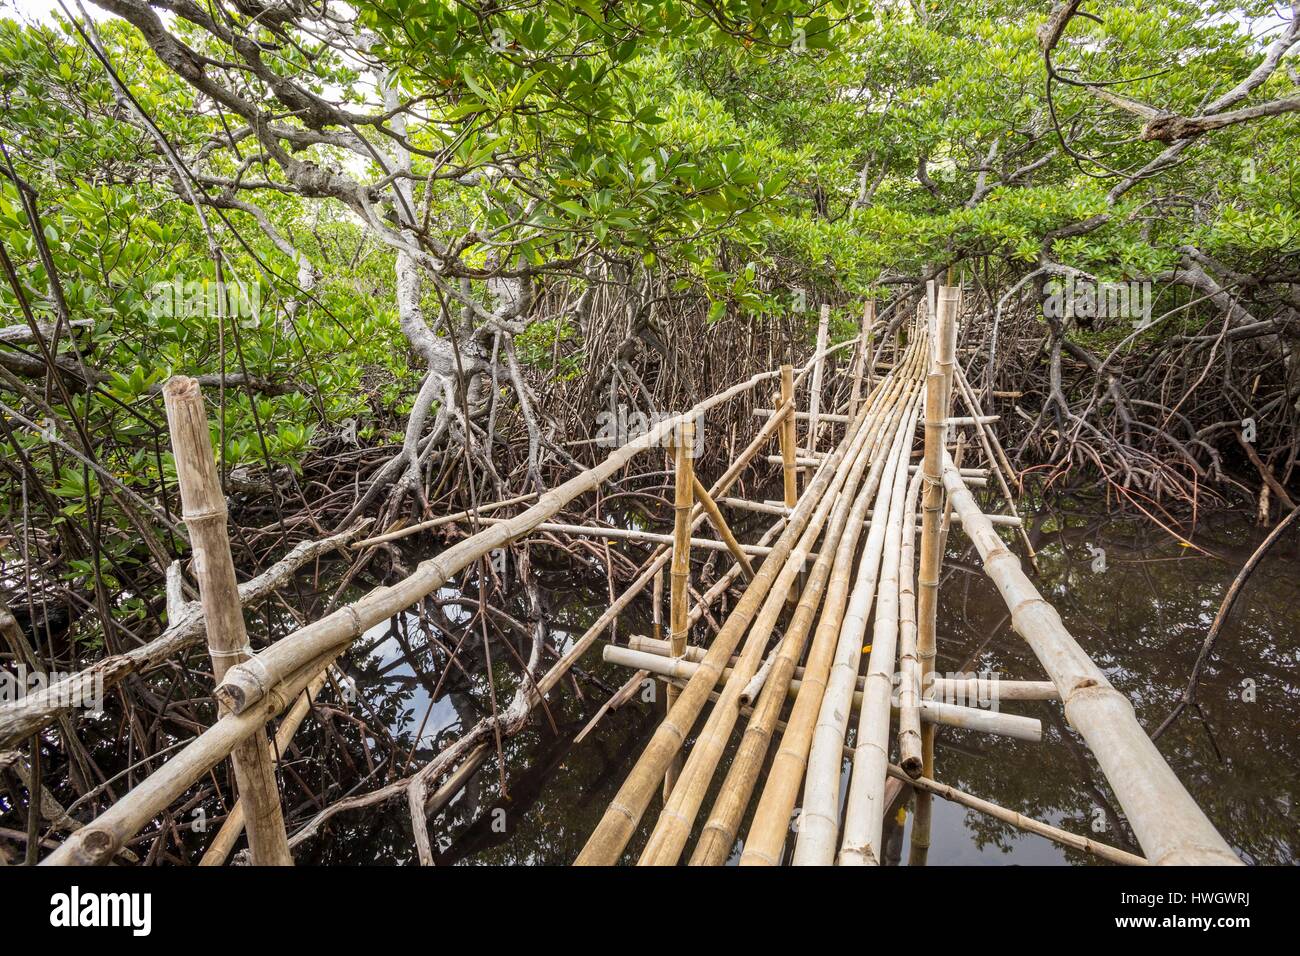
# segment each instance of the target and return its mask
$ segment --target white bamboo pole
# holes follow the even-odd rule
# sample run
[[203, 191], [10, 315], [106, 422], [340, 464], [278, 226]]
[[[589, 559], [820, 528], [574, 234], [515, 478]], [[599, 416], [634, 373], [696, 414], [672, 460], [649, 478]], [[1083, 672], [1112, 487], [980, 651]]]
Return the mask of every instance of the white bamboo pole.
[[[814, 365], [810, 387], [807, 440], [806, 447], [810, 454], [815, 453], [818, 443], [819, 416], [824, 367], [824, 359], [818, 359]], [[820, 309], [815, 351], [819, 355], [824, 352], [827, 338], [830, 309], [829, 304], [823, 304]]]
[[[819, 412], [818, 419], [821, 423], [827, 423], [846, 424], [855, 419], [856, 415], [823, 412]], [[756, 417], [765, 417], [774, 413], [774, 409], [762, 408], [754, 408], [752, 414]], [[793, 412], [796, 421], [808, 421], [810, 417], [810, 412]]]
[[899, 580], [902, 552], [902, 534], [907, 515], [914, 510], [920, 487], [920, 473], [909, 482], [905, 468], [899, 468], [896, 474], [891, 499], [863, 701], [859, 716], [854, 757], [839, 859], [841, 865], [879, 865], [881, 858], [880, 840], [883, 827], [884, 792], [889, 754], [890, 709], [899, 625]]
[[[675, 539], [673, 535], [626, 528], [610, 528], [554, 522], [541, 522], [530, 530], [537, 532], [550, 532], [582, 537], [605, 538], [612, 540], [625, 540], [651, 544], [672, 545]], [[726, 541], [692, 536], [689, 540], [690, 547], [735, 554], [732, 544]], [[735, 544], [743, 556], [765, 557], [772, 552], [770, 547], [745, 544]], [[478, 521], [486, 527], [509, 522], [509, 518], [480, 517]]]
[[[966, 706], [964, 702], [975, 701], [981, 705], [1011, 701], [1059, 700], [1059, 693], [1052, 681], [1024, 681], [977, 675], [969, 677], [936, 677], [932, 682], [933, 694], [932, 703], [943, 703]], [[666, 657], [672, 656], [669, 642], [631, 634], [626, 649]], [[702, 660], [706, 652], [704, 648], [688, 646], [684, 659], [697, 663]], [[795, 666], [793, 673], [793, 680], [802, 680], [807, 670], [804, 666]], [[859, 678], [855, 686], [855, 694], [863, 689], [865, 678]], [[828, 589], [825, 607], [830, 608], [831, 593]], [[735, 665], [734, 655], [727, 666]], [[693, 617], [698, 610], [692, 610]]]
[[442, 516], [389, 531], [357, 542], [351, 545], [352, 549], [357, 550], [403, 538], [424, 531], [462, 520], [474, 518], [480, 514], [501, 509], [510, 505], [532, 500], [537, 497], [537, 492], [529, 493], [482, 505], [476, 508]]
[[[911, 776], [919, 776], [923, 767], [920, 718], [921, 684], [920, 666], [917, 653], [915, 537], [917, 522], [916, 503], [909, 488], [909, 505], [905, 517], [900, 551], [899, 638], [900, 679], [899, 692], [899, 728], [898, 732], [900, 763]], [[917, 472], [913, 482], [924, 473]]]
[[[1041, 722], [1035, 718], [924, 699], [919, 710], [923, 723], [970, 730], [1008, 738], [1036, 742], [1041, 741], [1042, 731]], [[606, 645], [602, 650], [602, 659], [608, 663], [644, 671], [673, 680], [689, 681], [700, 668], [701, 662], [691, 654], [678, 658], [616, 645]], [[804, 684], [799, 678], [791, 678], [786, 689], [779, 697], [779, 701], [796, 700]], [[854, 691], [850, 708], [856, 712], [861, 711], [864, 692], [859, 688]], [[692, 858], [692, 865], [723, 862], [721, 858]], [[734, 662], [723, 669], [723, 680], [730, 679], [736, 666]], [[729, 851], [735, 836], [720, 845]], [[729, 791], [724, 782], [721, 796]]]
[[1021, 568], [1019, 562], [984, 517], [947, 455], [943, 480], [954, 507], [963, 516], [963, 528], [980, 553], [984, 566], [1012, 613], [1012, 626], [1026, 641], [1058, 689], [1069, 724], [1082, 735], [1095, 756], [1150, 863], [1157, 865], [1240, 865], [1240, 861], [1189, 794], [1142, 729], [1127, 698], [1114, 688], [1066, 629], [1054, 608], [1043, 599]]

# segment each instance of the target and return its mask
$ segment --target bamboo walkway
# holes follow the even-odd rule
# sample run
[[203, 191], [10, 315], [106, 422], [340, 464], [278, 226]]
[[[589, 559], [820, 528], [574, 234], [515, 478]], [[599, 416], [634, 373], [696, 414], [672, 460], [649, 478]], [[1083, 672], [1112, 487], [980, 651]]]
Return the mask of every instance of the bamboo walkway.
[[[666, 713], [576, 860], [581, 866], [618, 864], [659, 798], [639, 864], [722, 865], [738, 851], [741, 865], [880, 864], [884, 817], [905, 782], [917, 793], [909, 862], [924, 864], [930, 843], [930, 800], [936, 795], [1111, 863], [1225, 865], [1241, 863], [1183, 787], [1142, 729], [1128, 700], [1110, 684], [1035, 588], [999, 528], [1035, 561], [1008, 483], [1012, 469], [955, 359], [960, 293], [954, 287], [934, 287], [902, 342], [874, 342], [874, 310], [866, 308], [860, 337], [827, 349], [828, 313], [822, 310], [816, 353], [806, 366], [766, 372], [712, 397], [616, 450], [601, 464], [548, 491], [353, 544], [360, 548], [438, 523], [468, 519], [478, 530], [389, 587], [382, 587], [252, 654], [245, 637], [199, 393], [190, 380], [173, 380], [165, 391], [187, 522], [202, 572], [199, 582], [222, 717], [94, 821], [72, 833], [46, 864], [103, 864], [221, 760], [232, 756], [240, 797], [237, 822], [224, 828], [209, 863], [224, 860], [244, 824], [254, 863], [291, 864], [293, 840], [286, 839], [272, 758], [297, 728], [332, 662], [367, 630], [424, 598], [488, 553], [538, 530], [613, 538], [611, 530], [549, 522], [567, 503], [614, 475], [641, 452], [670, 443], [674, 453], [675, 517], [672, 536], [622, 532], [659, 545], [635, 581], [547, 672], [521, 690], [499, 721], [522, 721], [633, 600], [651, 588], [656, 634], [602, 647], [605, 660], [633, 670], [622, 696], [652, 674], [668, 685]], [[988, 706], [991, 701], [1057, 699], [1101, 767], [1142, 849], [1143, 857], [1040, 822], [938, 782], [934, 729], [947, 725], [1034, 742], [1042, 737], [1039, 721]], [[1012, 681], [935, 673], [941, 561], [954, 525], [973, 544], [1010, 611], [1011, 622], [1042, 665], [1043, 680]], [[765, 384], [777, 391], [756, 437], [709, 488], [692, 471], [692, 431], [711, 409]], [[425, 818], [484, 759], [491, 723], [469, 733], [384, 797], [406, 792], [422, 862], [431, 862]], [[759, 503], [728, 496], [738, 476], [775, 441], [779, 449], [783, 499]], [[0, 742], [67, 712], [57, 705], [77, 684], [72, 678], [49, 689], [43, 707], [0, 717]], [[705, 548], [728, 553], [733, 564], [692, 604], [691, 551]], [[693, 626], [729, 588], [743, 587], [706, 648], [689, 644]], [[741, 544], [726, 517], [737, 512], [766, 515], [775, 522], [758, 544]], [[1000, 494], [1007, 514], [984, 514], [970, 488], [987, 486]], [[853, 348], [848, 370], [827, 390], [827, 356]], [[528, 504], [515, 516], [486, 518], [482, 512]], [[796, 410], [796, 394], [809, 381], [808, 410]], [[842, 408], [821, 409], [826, 394], [843, 394]], [[285, 711], [271, 750], [267, 724]], [[665, 568], [669, 568], [666, 628], [661, 607]], [[721, 787], [713, 786], [740, 729]], [[968, 414], [953, 415], [956, 398]]]

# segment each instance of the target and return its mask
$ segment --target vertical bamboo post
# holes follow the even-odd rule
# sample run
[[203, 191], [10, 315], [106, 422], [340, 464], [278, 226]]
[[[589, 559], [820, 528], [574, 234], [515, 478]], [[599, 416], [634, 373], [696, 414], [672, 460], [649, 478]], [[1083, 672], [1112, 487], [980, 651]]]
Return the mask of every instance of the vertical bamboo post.
[[[936, 637], [938, 586], [942, 559], [940, 525], [943, 502], [942, 467], [955, 352], [956, 317], [958, 289], [943, 286], [938, 295], [930, 371], [926, 379], [924, 477], [919, 569], [917, 584], [917, 655], [923, 696], [931, 695], [937, 646]], [[909, 861], [914, 865], [924, 864], [930, 840], [931, 800], [928, 793], [917, 791]], [[934, 725], [922, 727], [922, 774], [934, 780]]]
[[875, 308], [875, 300], [868, 300], [864, 305], [858, 351], [858, 360], [854, 365], [851, 394], [848, 411], [850, 421], [856, 416], [863, 392], [864, 378], [865, 374], [865, 390], [868, 395], [871, 391], [872, 367], [872, 355]]
[[[219, 481], [199, 385], [193, 378], [178, 376], [167, 381], [163, 393], [182, 500], [182, 516], [190, 534], [215, 683], [219, 683], [229, 668], [251, 658], [227, 531], [227, 508]], [[246, 807], [248, 840], [254, 865], [292, 865], [268, 739], [264, 729], [245, 738], [231, 753], [239, 797]]]
[[[796, 439], [796, 411], [793, 404], [793, 369], [791, 365], [781, 365], [780, 407], [784, 407], [787, 403], [791, 404], [781, 432], [781, 452], [783, 464], [783, 475], [784, 505], [789, 509], [795, 508], [798, 496], [796, 456], [797, 452]], [[793, 611], [798, 599], [797, 593], [793, 588], [787, 596], [787, 607]]]
[[[783, 465], [783, 479], [784, 503], [787, 508], [795, 508], [797, 498], [795, 436], [795, 415], [793, 406], [787, 414], [780, 431], [780, 447]], [[785, 363], [781, 368], [779, 407], [783, 407], [793, 400], [793, 367]]]
[[806, 448], [810, 456], [816, 456], [821, 397], [824, 369], [824, 352], [827, 340], [830, 309], [829, 304], [822, 304], [820, 311], [816, 341], [814, 362], [810, 386], [808, 426]]
[[[688, 633], [691, 517], [694, 504], [693, 457], [695, 426], [693, 422], [683, 422], [679, 428], [675, 445], [675, 491], [674, 500], [675, 518], [670, 580], [670, 648], [672, 657], [679, 658], [685, 654]], [[668, 798], [681, 767], [680, 752], [666, 770], [664, 781], [664, 799]], [[678, 694], [677, 687], [669, 682], [666, 693], [667, 710], [671, 711]]]

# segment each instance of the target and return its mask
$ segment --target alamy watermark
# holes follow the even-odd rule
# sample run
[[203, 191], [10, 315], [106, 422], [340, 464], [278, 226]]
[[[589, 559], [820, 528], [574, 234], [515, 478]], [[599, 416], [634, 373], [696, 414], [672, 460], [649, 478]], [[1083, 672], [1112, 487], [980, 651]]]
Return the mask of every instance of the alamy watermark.
[[56, 928], [128, 928], [135, 937], [149, 936], [151, 932], [152, 895], [147, 892], [107, 892], [81, 891], [78, 885], [72, 885], [69, 891], [53, 894], [50, 899], [49, 924]]
[[1137, 329], [1143, 328], [1150, 323], [1153, 303], [1152, 283], [1146, 280], [1123, 282], [1097, 282], [1089, 279], [1070, 276], [1063, 280], [1052, 280], [1045, 285], [1043, 308], [1047, 317], [1061, 319], [1096, 318], [1123, 319], [1131, 321]]
[[[15, 671], [0, 670], [0, 703], [13, 703], [33, 694], [44, 691], [68, 679], [79, 675], [72, 672], [42, 672], [30, 670], [26, 664], [16, 664]], [[103, 712], [105, 697], [105, 682], [102, 674], [97, 674], [91, 680], [76, 680], [58, 696], [60, 707], [84, 709], [96, 714]]]
[[[941, 703], [996, 712], [1000, 711], [1000, 700], [999, 683], [1002, 678], [1000, 673], [992, 670], [979, 671], [933, 672], [920, 679], [916, 692], [918, 697], [933, 700]], [[900, 694], [903, 683], [902, 672], [895, 672], [892, 683], [891, 706], [900, 707]]]
[[255, 325], [262, 314], [262, 293], [260, 285], [256, 283], [214, 281], [205, 279], [186, 281], [178, 277], [168, 282], [158, 282], [151, 287], [149, 298], [151, 313], [154, 317], [182, 318], [189, 317], [229, 317], [248, 325]]
[[[618, 448], [648, 433], [664, 422], [677, 416], [671, 413], [654, 413], [648, 414], [620, 403], [615, 411], [603, 411], [597, 415], [596, 422], [598, 430], [594, 441], [599, 448]], [[693, 419], [695, 426], [691, 452], [693, 458], [702, 454], [704, 429], [701, 415]], [[680, 424], [672, 428], [666, 429], [660, 437], [659, 444], [665, 448], [675, 448], [681, 428]]]

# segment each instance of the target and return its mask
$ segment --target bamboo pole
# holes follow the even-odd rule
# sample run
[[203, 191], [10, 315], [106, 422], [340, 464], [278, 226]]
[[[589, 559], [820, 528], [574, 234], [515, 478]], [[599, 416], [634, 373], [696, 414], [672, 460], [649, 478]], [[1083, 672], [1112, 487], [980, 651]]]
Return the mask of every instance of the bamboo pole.
[[[823, 424], [827, 423], [846, 424], [856, 419], [856, 415], [822, 412], [818, 413], [818, 420]], [[766, 417], [775, 413], [775, 409], [765, 408], [754, 408], [751, 413], [756, 417]], [[796, 411], [792, 413], [797, 421], [807, 421], [811, 418], [809, 412]]]
[[[618, 528], [570, 524], [558, 522], [541, 522], [530, 530], [537, 532], [551, 532], [578, 536], [633, 541], [650, 544], [672, 545], [675, 539], [673, 535], [646, 531], [633, 528]], [[690, 537], [689, 541], [690, 547], [723, 552], [736, 553], [726, 541], [699, 537]], [[735, 547], [745, 556], [765, 557], [772, 549], [763, 546], [736, 543]], [[482, 517], [478, 521], [486, 527], [507, 522], [513, 519]]]
[[717, 504], [692, 470], [692, 480], [694, 496], [700, 502], [714, 527], [730, 552], [742, 569], [746, 581], [753, 581], [754, 569], [742, 545], [738, 542], [721, 512]]
[[[1003, 468], [1010, 470], [1010, 465], [995, 434], [980, 423], [976, 428], [977, 434], [1006, 501], [1019, 528], [1019, 536], [1032, 566], [1037, 567], [1037, 558], [1035, 550], [1024, 528]], [[965, 377], [963, 370], [958, 364], [955, 370], [955, 380], [966, 404], [973, 415], [978, 418], [982, 414], [976, 397]]]
[[[835, 509], [852, 469], [845, 464], [856, 460], [865, 446], [868, 435], [861, 419], [849, 434], [847, 448], [843, 444], [826, 466], [832, 469], [829, 486], [821, 493], [813, 516], [754, 621], [731, 677], [725, 682], [719, 701], [696, 738], [678, 784], [661, 812], [640, 859], [639, 865], [672, 865], [677, 862], [690, 835], [690, 831], [738, 717], [739, 698], [758, 667], [763, 651], [782, 611], [783, 603], [802, 575], [805, 561], [824, 528], [826, 535], [822, 557], [818, 558], [807, 586], [803, 588], [787, 631], [796, 635], [805, 635], [822, 595], [830, 556], [843, 529], [843, 509]], [[834, 509], [842, 519], [839, 525], [827, 524]]]
[[784, 572], [787, 561], [812, 518], [816, 505], [831, 483], [843, 452], [847, 451], [849, 440], [847, 435], [839, 449], [815, 475], [807, 491], [789, 518], [772, 554], [763, 564], [714, 639], [702, 666], [679, 697], [672, 713], [657, 729], [575, 862], [580, 865], [610, 865], [616, 862], [640, 820], [672, 757], [676, 754], [703, 708], [727, 660], [756, 615], [768, 592]]
[[863, 431], [865, 439], [853, 462], [829, 522], [819, 557], [780, 644], [764, 665], [768, 669], [760, 691], [754, 691], [753, 682], [740, 693], [741, 703], [752, 703], [756, 692], [758, 701], [690, 861], [691, 865], [718, 865], [725, 861], [734, 846], [738, 829], [769, 747], [774, 725], [784, 704], [798, 661], [802, 656], [815, 613], [829, 578], [851, 558], [863, 525], [851, 513], [865, 497], [858, 491], [862, 476], [872, 456], [873, 445], [880, 430], [882, 409], [869, 405], [869, 417]]
[[838, 861], [842, 865], [880, 865], [882, 858], [881, 838], [883, 829], [884, 796], [889, 756], [890, 707], [900, 623], [900, 571], [902, 563], [904, 526], [915, 509], [922, 475], [919, 471], [909, 482], [905, 469], [898, 469], [895, 479], [875, 614], [875, 620], [857, 732], [852, 774], [847, 796], [844, 829]]
[[1063, 830], [926, 777], [914, 778], [901, 768], [892, 765], [887, 769], [891, 776], [909, 783], [919, 791], [939, 796], [947, 800], [977, 811], [1030, 833], [1038, 835], [1064, 846], [1116, 864], [1143, 867], [1149, 863], [1145, 858], [1128, 852]]
[[[935, 318], [934, 354], [926, 384], [925, 449], [923, 463], [924, 485], [917, 585], [917, 650], [922, 692], [926, 694], [937, 654], [936, 631], [939, 574], [942, 560], [940, 549], [940, 513], [943, 507], [942, 460], [946, 438], [944, 422], [948, 415], [951, 370], [954, 363], [958, 290], [945, 286], [938, 293]], [[917, 792], [911, 838], [910, 862], [914, 865], [922, 864], [929, 847], [931, 807], [929, 793]], [[922, 731], [922, 771], [925, 776], [934, 778], [934, 729]]]
[[[199, 866], [222, 866], [229, 856], [246, 824], [245, 804], [241, 797], [234, 806], [199, 861]], [[282, 719], [275, 736], [275, 753], [283, 753], [288, 749], [293, 737], [310, 711], [312, 702], [326, 682], [329, 669], [322, 671], [296, 699], [294, 705]]]
[[[923, 723], [953, 727], [1031, 742], [1041, 742], [1042, 723], [1035, 718], [924, 699], [920, 711]], [[602, 650], [602, 658], [605, 662], [648, 672], [671, 680], [688, 681], [700, 669], [701, 661], [693, 655], [676, 658], [654, 652], [607, 644]], [[781, 703], [797, 699], [804, 682], [797, 677], [791, 677], [784, 692], [772, 695]], [[726, 853], [719, 859], [712, 850], [705, 856], [697, 846], [691, 865], [715, 865], [725, 861]], [[862, 709], [864, 693], [860, 682], [851, 699], [851, 711], [858, 712]], [[738, 661], [734, 660], [723, 670], [722, 679], [729, 680]], [[734, 843], [734, 836], [729, 840], [718, 843], [728, 853]], [[759, 713], [755, 707], [750, 713], [751, 724]], [[719, 799], [730, 792], [725, 782]], [[702, 844], [710, 832], [707, 827], [701, 838]], [[744, 799], [741, 803], [741, 813], [748, 801]], [[742, 700], [741, 709], [750, 706]], [[772, 727], [778, 722], [773, 718]]]
[[[815, 361], [810, 386], [807, 441], [806, 448], [811, 455], [816, 452], [818, 442], [819, 416], [824, 367], [824, 359], [819, 358]], [[824, 352], [827, 338], [830, 313], [830, 304], [823, 304], [820, 309], [815, 351], [819, 356]]]
[[[745, 843], [740, 865], [778, 865], [792, 815], [804, 776], [816, 723], [833, 664], [840, 654], [860, 653], [857, 643], [862, 633], [854, 635], [851, 629], [866, 622], [862, 601], [874, 586], [864, 581], [875, 573], [870, 570], [872, 547], [870, 536], [853, 585], [853, 596], [848, 596], [855, 563], [856, 540], [832, 575], [823, 612], [807, 656], [802, 686], [764, 784]], [[871, 467], [849, 520], [859, 526], [881, 483], [901, 412], [900, 399], [909, 389], [916, 390], [912, 379], [920, 368], [920, 351], [913, 348], [907, 361], [894, 373], [887, 373], [878, 386], [887, 413], [873, 441]], [[846, 601], [855, 615], [845, 620]], [[856, 684], [856, 666], [849, 675]]]
[[863, 386], [864, 372], [866, 389], [869, 394], [871, 390], [871, 355], [875, 310], [875, 300], [869, 299], [864, 303], [858, 347], [852, 375], [852, 383], [848, 411], [850, 416], [856, 414]]
[[[780, 437], [780, 449], [783, 461], [783, 482], [784, 500], [787, 507], [794, 508], [797, 500], [795, 431], [793, 415], [787, 415], [783, 425]], [[794, 389], [791, 365], [782, 365], [780, 371], [780, 407], [792, 406]]]
[[663, 574], [662, 569], [658, 569], [654, 572], [652, 591], [652, 634], [655, 640], [660, 640], [662, 636], [662, 608], [663, 586]]
[[1127, 698], [1113, 687], [1064, 626], [1057, 611], [1043, 599], [980, 510], [947, 455], [943, 481], [955, 508], [963, 516], [963, 529], [979, 551], [986, 572], [995, 583], [1012, 614], [1012, 627], [1024, 638], [1058, 689], [1069, 724], [1085, 739], [1107, 779], [1150, 863], [1157, 865], [1239, 865], [1240, 861], [1185, 789], [1141, 727]]
[[[796, 865], [830, 865], [834, 860], [839, 822], [839, 803], [842, 750], [849, 717], [848, 702], [858, 674], [867, 617], [873, 602], [881, 563], [887, 519], [872, 522], [835, 653], [834, 663], [822, 698], [808, 756], [801, 821], [794, 856]], [[906, 458], [915, 428], [917, 393], [913, 386], [884, 464], [876, 505], [878, 515], [887, 516], [889, 498], [899, 471], [905, 474]]]
[[[932, 684], [934, 693], [930, 703], [944, 703], [962, 706], [963, 701], [989, 702], [1059, 700], [1059, 691], [1051, 681], [1004, 680], [996, 678], [975, 676], [955, 678], [935, 678]], [[627, 650], [667, 657], [672, 656], [669, 642], [632, 634], [628, 639]], [[688, 647], [683, 659], [697, 663], [702, 660], [706, 652], [704, 648]], [[793, 671], [793, 681], [800, 681], [805, 677], [806, 667], [796, 666]], [[855, 685], [855, 694], [863, 689], [865, 678], [859, 677]], [[831, 608], [831, 593], [828, 589], [825, 607]], [[734, 654], [728, 663], [729, 668], [736, 663]], [[832, 571], [832, 587], [837, 572]]]
[[[691, 512], [694, 504], [693, 491], [697, 482], [693, 469], [694, 424], [687, 422], [681, 426], [674, 449], [675, 463], [674, 537], [670, 578], [670, 641], [673, 657], [680, 658], [685, 651], [688, 636]], [[680, 765], [679, 759], [669, 763], [664, 778], [664, 798], [668, 797], [674, 785]], [[666, 691], [666, 712], [671, 712], [677, 697], [677, 689], [670, 685]]]
[[537, 492], [533, 492], [478, 506], [477, 508], [446, 515], [393, 530], [357, 542], [351, 545], [352, 550], [358, 550], [399, 539], [424, 531], [469, 518], [475, 518], [480, 514], [501, 509], [510, 505], [532, 500], [537, 497]]
[[920, 710], [921, 695], [920, 666], [917, 653], [915, 538], [917, 521], [916, 501], [911, 500], [905, 516], [900, 555], [901, 576], [899, 600], [899, 648], [900, 666], [899, 709], [899, 729], [898, 733], [900, 764], [913, 777], [920, 776], [923, 767]]
[[[208, 423], [198, 382], [190, 377], [176, 376], [166, 382], [163, 392], [182, 503], [182, 517], [189, 531], [214, 677], [219, 682], [230, 667], [252, 657], [244, 622], [227, 532], [227, 510], [211, 446]], [[242, 741], [232, 754], [237, 791], [248, 809], [248, 840], [254, 865], [292, 866], [272, 756], [263, 730]]]

